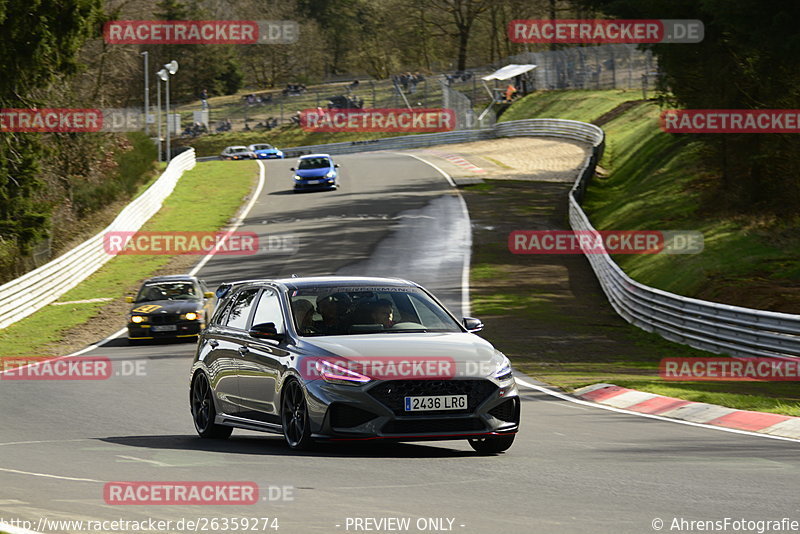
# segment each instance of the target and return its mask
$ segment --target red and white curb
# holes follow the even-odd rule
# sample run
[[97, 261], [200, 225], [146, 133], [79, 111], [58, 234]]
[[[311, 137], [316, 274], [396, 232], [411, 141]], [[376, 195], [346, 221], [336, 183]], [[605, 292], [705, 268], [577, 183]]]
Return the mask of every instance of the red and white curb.
[[454, 154], [448, 154], [431, 151], [428, 152], [435, 156], [446, 160], [455, 165], [471, 172], [479, 174], [488, 172], [486, 170], [470, 162], [460, 155]]
[[721, 406], [672, 398], [625, 388], [610, 384], [596, 384], [576, 390], [573, 395], [584, 400], [625, 410], [695, 423], [778, 436], [800, 439], [800, 417], [795, 417], [776, 414], [732, 409]]

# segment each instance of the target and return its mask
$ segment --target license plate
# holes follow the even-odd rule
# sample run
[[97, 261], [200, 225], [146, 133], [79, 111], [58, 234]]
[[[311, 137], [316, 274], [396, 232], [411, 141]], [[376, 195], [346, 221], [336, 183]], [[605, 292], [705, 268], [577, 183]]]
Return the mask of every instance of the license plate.
[[157, 332], [176, 331], [178, 326], [174, 325], [153, 325], [151, 328], [152, 331]]
[[321, 183], [321, 180], [309, 180], [308, 179], [307, 184], [312, 185]]
[[462, 410], [467, 408], [467, 395], [443, 395], [439, 396], [423, 396], [405, 397], [405, 411], [409, 412], [420, 411], [453, 410]]

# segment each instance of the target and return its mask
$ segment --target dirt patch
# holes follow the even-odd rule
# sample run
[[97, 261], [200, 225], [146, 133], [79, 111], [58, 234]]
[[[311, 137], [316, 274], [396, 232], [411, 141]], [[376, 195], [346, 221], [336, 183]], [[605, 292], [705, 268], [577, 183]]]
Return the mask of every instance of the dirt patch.
[[[563, 139], [535, 138], [522, 138], [506, 138], [441, 146], [423, 151], [424, 155], [433, 156], [444, 162], [441, 166], [447, 166], [446, 170], [453, 176], [478, 176], [483, 178], [567, 182], [572, 182], [575, 178], [576, 167], [590, 154], [591, 148], [588, 144]], [[454, 164], [445, 158], [449, 155], [458, 155], [485, 172], [476, 173]]]
[[594, 124], [598, 126], [602, 126], [634, 107], [649, 100], [642, 99], [638, 100], [633, 100], [624, 102], [620, 104], [613, 109], [607, 112], [592, 122]]

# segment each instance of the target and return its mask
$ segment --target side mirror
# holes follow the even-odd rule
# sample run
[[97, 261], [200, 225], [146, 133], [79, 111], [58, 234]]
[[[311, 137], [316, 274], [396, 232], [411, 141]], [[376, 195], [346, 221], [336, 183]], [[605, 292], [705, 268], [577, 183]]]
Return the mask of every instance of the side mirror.
[[339, 168], [339, 164], [334, 164], [334, 168]]
[[215, 297], [215, 293], [213, 292], [207, 291], [203, 293], [205, 299], [206, 298], [211, 298]]
[[484, 325], [480, 319], [469, 317], [464, 317], [463, 320], [464, 327], [471, 333], [475, 333], [481, 331], [484, 327]]
[[126, 296], [125, 298], [125, 302], [128, 303], [133, 303], [134, 301], [134, 297], [130, 296]]
[[291, 166], [290, 171], [295, 171], [296, 170], [293, 166], [292, 168]]
[[252, 337], [259, 339], [269, 339], [277, 341], [282, 341], [285, 336], [283, 333], [278, 333], [274, 323], [270, 322], [268, 323], [263, 323], [252, 326], [248, 333]]

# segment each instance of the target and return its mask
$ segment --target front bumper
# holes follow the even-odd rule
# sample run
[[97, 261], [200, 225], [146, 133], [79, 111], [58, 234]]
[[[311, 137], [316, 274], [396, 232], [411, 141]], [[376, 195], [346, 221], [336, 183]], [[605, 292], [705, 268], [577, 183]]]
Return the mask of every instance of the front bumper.
[[[334, 441], [349, 440], [434, 441], [515, 434], [518, 430], [520, 417], [520, 401], [514, 381], [500, 385], [487, 379], [441, 381], [425, 380], [406, 380], [378, 381], [362, 386], [340, 386], [316, 380], [306, 382], [314, 438]], [[403, 397], [428, 394], [468, 394], [468, 408], [462, 411], [404, 412], [402, 402]]]
[[[194, 337], [198, 336], [205, 327], [205, 323], [198, 321], [180, 321], [170, 324], [161, 324], [155, 325], [144, 323], [128, 323], [128, 339], [154, 339], [173, 338]], [[162, 330], [158, 329], [154, 330], [153, 327], [171, 326], [175, 325], [175, 330]]]
[[[327, 178], [323, 177], [321, 178], [316, 178], [305, 180], [295, 180], [294, 188], [296, 191], [303, 190], [330, 189], [336, 189], [336, 178]], [[309, 183], [311, 182], [319, 182], [317, 183]]]

